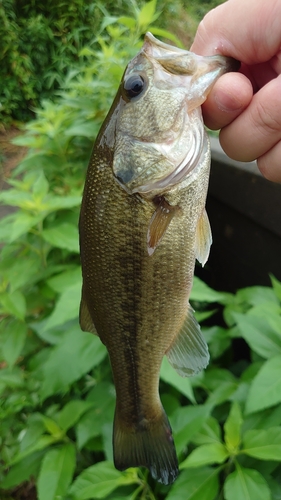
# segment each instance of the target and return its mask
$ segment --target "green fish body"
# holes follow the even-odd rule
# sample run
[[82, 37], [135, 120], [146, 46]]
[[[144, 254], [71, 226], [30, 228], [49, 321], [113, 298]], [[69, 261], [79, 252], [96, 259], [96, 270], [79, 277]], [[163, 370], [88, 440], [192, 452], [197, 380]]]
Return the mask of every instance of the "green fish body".
[[121, 470], [134, 466], [146, 466], [155, 479], [165, 484], [173, 483], [178, 474], [178, 464], [170, 426], [160, 401], [158, 389], [161, 363], [165, 354], [180, 375], [185, 376], [195, 374], [207, 366], [209, 358], [208, 349], [189, 304], [189, 299], [196, 257], [203, 265], [207, 260], [211, 243], [211, 232], [205, 209], [210, 163], [210, 147], [203, 125], [200, 106], [215, 81], [222, 73], [231, 69], [231, 62], [222, 56], [202, 57], [157, 41], [151, 34], [147, 34], [142, 49], [127, 67], [114, 102], [96, 140], [86, 178], [80, 217], [80, 241], [83, 282], [80, 316], [81, 329], [97, 334], [108, 349], [116, 391], [116, 406], [113, 439], [115, 467]]

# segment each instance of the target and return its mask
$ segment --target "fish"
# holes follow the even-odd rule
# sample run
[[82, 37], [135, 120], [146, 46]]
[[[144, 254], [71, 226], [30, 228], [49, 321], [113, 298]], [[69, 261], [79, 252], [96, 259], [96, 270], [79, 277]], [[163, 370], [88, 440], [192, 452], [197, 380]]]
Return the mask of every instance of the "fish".
[[225, 72], [238, 69], [235, 61], [219, 55], [204, 57], [159, 41], [150, 33], [146, 33], [141, 50], [127, 65], [114, 101], [96, 139], [86, 175], [79, 222], [80, 248], [83, 281], [80, 308], [80, 325], [82, 330], [96, 334], [108, 350], [116, 392], [116, 404], [113, 428], [113, 450], [115, 467], [119, 470], [140, 466], [148, 468], [153, 478], [164, 485], [172, 484], [178, 475], [178, 462], [170, 424], [161, 403], [159, 392], [159, 375], [164, 355], [181, 376], [190, 376], [204, 369], [209, 361], [208, 348], [189, 302], [196, 258], [203, 266], [207, 260], [212, 239], [210, 226], [205, 208], [210, 166], [210, 144], [203, 124], [201, 106], [218, 77]]

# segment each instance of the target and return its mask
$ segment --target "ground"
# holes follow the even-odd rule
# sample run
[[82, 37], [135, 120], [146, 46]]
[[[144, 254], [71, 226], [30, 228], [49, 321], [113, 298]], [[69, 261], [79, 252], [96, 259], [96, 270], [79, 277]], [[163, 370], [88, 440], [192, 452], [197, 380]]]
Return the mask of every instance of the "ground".
[[0, 190], [3, 186], [4, 178], [9, 177], [11, 170], [17, 166], [26, 153], [26, 148], [15, 145], [11, 143], [14, 138], [23, 133], [17, 128], [13, 127], [6, 129], [0, 126]]

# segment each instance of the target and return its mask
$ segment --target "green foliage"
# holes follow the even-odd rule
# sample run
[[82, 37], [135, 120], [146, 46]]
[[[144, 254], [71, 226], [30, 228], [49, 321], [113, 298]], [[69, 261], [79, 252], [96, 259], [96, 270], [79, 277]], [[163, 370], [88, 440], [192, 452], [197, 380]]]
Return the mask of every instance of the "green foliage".
[[[1, 202], [15, 206], [17, 210], [0, 221], [0, 238], [3, 245], [0, 251], [0, 469], [1, 499], [12, 498], [15, 490], [22, 484], [35, 482], [39, 500], [73, 500], [94, 499], [131, 500], [141, 498], [176, 500], [224, 500], [280, 499], [281, 454], [281, 284], [272, 276], [272, 287], [250, 287], [233, 294], [217, 292], [195, 278], [192, 293], [192, 303], [203, 323], [203, 332], [208, 342], [212, 360], [207, 370], [190, 379], [181, 379], [164, 359], [160, 384], [161, 398], [171, 421], [180, 464], [181, 475], [172, 487], [164, 487], [154, 482], [145, 470], [133, 468], [121, 473], [113, 468], [111, 443], [115, 396], [106, 350], [97, 337], [81, 331], [78, 324], [78, 313], [81, 285], [77, 225], [86, 165], [93, 139], [109, 107], [125, 64], [139, 47], [141, 33], [147, 29], [159, 33], [153, 24], [157, 16], [154, 0], [133, 16], [103, 17], [104, 32], [99, 35], [99, 48], [87, 47], [82, 49], [84, 66], [79, 73], [71, 74], [56, 104], [46, 100], [35, 121], [26, 126], [26, 134], [16, 141], [31, 148], [10, 181], [11, 189], [0, 194]], [[209, 326], [213, 312], [220, 308], [222, 312], [220, 325]]]

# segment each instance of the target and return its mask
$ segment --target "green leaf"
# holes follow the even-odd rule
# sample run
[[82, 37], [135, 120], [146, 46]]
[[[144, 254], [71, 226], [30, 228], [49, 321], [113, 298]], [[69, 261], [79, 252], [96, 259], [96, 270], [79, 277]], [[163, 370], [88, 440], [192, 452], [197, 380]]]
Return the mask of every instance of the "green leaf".
[[193, 436], [192, 441], [194, 444], [199, 445], [206, 444], [221, 443], [221, 428], [219, 422], [213, 417], [209, 417], [200, 430], [200, 431]]
[[214, 326], [210, 328], [204, 329], [204, 336], [209, 347], [210, 355], [211, 355], [211, 359], [215, 359], [221, 356], [225, 351], [225, 350], [229, 348], [231, 344], [231, 340], [229, 334], [229, 330], [218, 326]]
[[37, 414], [38, 418], [41, 418], [46, 430], [54, 437], [57, 439], [61, 439], [63, 438], [65, 433], [62, 430], [55, 421], [51, 418], [42, 414], [39, 413]]
[[138, 18], [138, 22], [141, 28], [147, 27], [150, 24], [154, 21], [156, 16], [155, 17], [156, 5], [156, 0], [151, 0], [151, 1], [144, 3], [144, 4], [139, 13]]
[[[172, 486], [165, 500], [214, 500], [218, 494], [219, 486], [218, 475], [221, 469], [222, 468], [209, 468], [199, 468], [192, 471], [188, 470], [182, 472], [176, 482]], [[241, 500], [238, 496], [235, 500]]]
[[274, 332], [267, 319], [268, 318], [257, 317], [257, 316], [233, 313], [233, 317], [237, 323], [237, 326], [241, 335], [249, 345], [251, 349], [264, 358], [269, 358], [278, 354], [281, 354], [281, 335]]
[[49, 329], [56, 327], [66, 322], [78, 317], [79, 311], [79, 306], [81, 298], [81, 290], [82, 276], [81, 278], [81, 282], [75, 283], [62, 293], [57, 302], [54, 310], [51, 315], [47, 319], [44, 329], [46, 331]]
[[38, 495], [38, 500], [53, 500], [65, 496], [72, 479], [75, 467], [75, 448], [72, 443], [68, 443], [59, 448], [50, 450], [45, 454], [38, 479], [37, 487]]
[[174, 34], [167, 30], [154, 26], [149, 26], [149, 31], [154, 35], [157, 37], [159, 36], [167, 39], [171, 41], [177, 46], [184, 49], [186, 48], [179, 38]]
[[272, 288], [263, 286], [253, 286], [251, 287], [247, 287], [242, 289], [237, 292], [237, 297], [240, 302], [244, 302], [253, 306], [258, 306], [264, 303], [269, 302], [267, 303], [273, 302], [278, 303], [276, 297]]
[[244, 445], [242, 452], [250, 456], [263, 460], [276, 460], [281, 461], [281, 427], [273, 427], [266, 430], [250, 430], [245, 433], [243, 441]]
[[28, 456], [32, 454], [37, 451], [42, 450], [53, 444], [57, 442], [57, 440], [54, 436], [46, 435], [41, 435], [35, 443], [28, 447], [24, 450], [20, 452], [12, 459], [11, 464], [12, 465], [24, 459]]
[[2, 305], [2, 311], [3, 313], [12, 315], [20, 320], [24, 320], [26, 312], [26, 303], [24, 295], [19, 291], [15, 291], [11, 293], [4, 293], [0, 294], [0, 309]]
[[206, 404], [213, 407], [221, 404], [226, 401], [230, 400], [231, 397], [235, 391], [236, 391], [238, 386], [237, 382], [225, 381], [226, 382], [221, 382], [213, 392], [212, 392], [207, 400]]
[[5, 477], [1, 484], [1, 488], [5, 489], [9, 489], [22, 483], [29, 480], [32, 477], [37, 477], [41, 463], [41, 461], [46, 451], [42, 450], [29, 455], [22, 460], [14, 465], [10, 468], [8, 473]]
[[2, 345], [2, 352], [4, 360], [6, 361], [9, 367], [13, 366], [18, 358], [21, 352], [25, 342], [27, 333], [27, 328], [26, 324], [21, 322], [17, 320], [13, 320], [5, 324], [4, 341]]
[[212, 303], [218, 302], [219, 303], [226, 304], [233, 300], [233, 295], [229, 293], [218, 292], [209, 287], [202, 281], [198, 277], [194, 277], [193, 282], [192, 290], [191, 291], [190, 300], [193, 301]]
[[225, 438], [225, 442], [228, 450], [231, 454], [237, 452], [239, 448], [241, 441], [241, 429], [243, 421], [240, 407], [238, 403], [234, 402], [232, 406], [228, 417], [224, 425]]
[[237, 470], [228, 476], [225, 482], [224, 488], [225, 498], [227, 500], [271, 500], [271, 496], [269, 487], [266, 481], [263, 477], [258, 471], [251, 469], [247, 469], [241, 466], [237, 466]]
[[26, 213], [22, 211], [17, 213], [16, 214], [14, 221], [10, 228], [10, 232], [9, 243], [13, 242], [21, 236], [27, 233], [35, 226], [43, 220], [46, 214], [42, 212], [37, 215], [29, 214], [31, 213]]
[[59, 248], [66, 249], [71, 252], [79, 253], [79, 247], [78, 228], [72, 224], [66, 223], [61, 223], [63, 224], [57, 225], [53, 228], [43, 230], [41, 234], [45, 241], [46, 241], [53, 246]]
[[[79, 421], [76, 427], [77, 443], [79, 449], [81, 449], [89, 440], [102, 434], [103, 430], [103, 426], [110, 422], [110, 427], [112, 430], [112, 426], [115, 404], [115, 394], [114, 387], [109, 382], [99, 382], [92, 390], [89, 394], [87, 400], [88, 404], [94, 406], [84, 414]], [[112, 448], [112, 443], [110, 443], [110, 448]]]
[[194, 434], [198, 432], [204, 424], [208, 418], [210, 413], [210, 408], [205, 405], [198, 405], [196, 406], [187, 406], [178, 408], [172, 415], [170, 418], [171, 425], [173, 430], [174, 439], [178, 453], [179, 453], [183, 450], [194, 435]]
[[39, 198], [43, 198], [48, 192], [49, 188], [49, 184], [45, 176], [43, 171], [40, 171], [32, 187], [32, 191], [35, 195], [41, 197]]
[[160, 378], [167, 383], [171, 385], [187, 397], [192, 403], [196, 403], [196, 402], [191, 384], [190, 379], [186, 378], [180, 377], [174, 369], [170, 364], [165, 355], [162, 362], [160, 374]]
[[71, 195], [67, 196], [49, 196], [45, 201], [45, 207], [44, 205], [45, 210], [51, 211], [64, 210], [62, 209], [73, 208], [81, 205], [81, 197], [80, 195], [78, 196]]
[[53, 347], [47, 360], [42, 367], [44, 378], [40, 390], [40, 395], [43, 400], [49, 396], [56, 393], [60, 393], [66, 390], [76, 380], [80, 378], [92, 368], [100, 363], [106, 355], [106, 348], [101, 342], [99, 338], [89, 333], [80, 331], [80, 327], [76, 326], [64, 335], [60, 343]]
[[254, 379], [251, 385], [246, 403], [246, 413], [252, 413], [274, 405], [281, 402], [281, 354], [266, 361]]
[[75, 284], [82, 286], [81, 277], [81, 267], [79, 266], [59, 274], [47, 280], [47, 284], [55, 291], [60, 294], [67, 290], [67, 289]]
[[78, 500], [97, 499], [104, 498], [121, 485], [126, 485], [135, 483], [137, 479], [136, 475], [133, 475], [129, 470], [123, 473], [116, 470], [111, 462], [100, 462], [84, 470], [76, 479], [70, 488], [69, 494], [73, 496], [73, 500]]
[[218, 465], [222, 463], [228, 458], [229, 454], [225, 446], [221, 443], [211, 443], [213, 444], [208, 444], [200, 446], [191, 452], [189, 456], [180, 464], [180, 469], [200, 467], [200, 466], [218, 463]]
[[275, 295], [280, 302], [281, 302], [281, 282], [276, 279], [273, 275], [270, 275], [271, 281]]
[[74, 400], [66, 404], [57, 416], [58, 425], [65, 431], [74, 426], [85, 412], [94, 405], [91, 402], [82, 400]]

